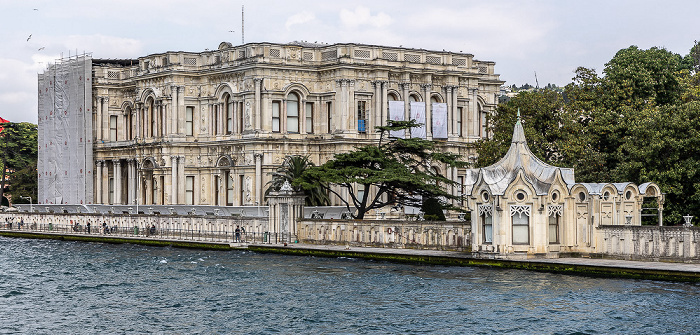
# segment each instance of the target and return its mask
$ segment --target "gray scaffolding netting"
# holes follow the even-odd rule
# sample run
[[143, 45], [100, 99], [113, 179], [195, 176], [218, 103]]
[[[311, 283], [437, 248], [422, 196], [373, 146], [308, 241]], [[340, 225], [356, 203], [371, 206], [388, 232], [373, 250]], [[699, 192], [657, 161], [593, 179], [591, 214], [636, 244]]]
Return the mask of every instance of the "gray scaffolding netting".
[[38, 136], [39, 152], [38, 164], [39, 186], [38, 203], [53, 204], [87, 204], [92, 202], [93, 169], [92, 164], [92, 85], [92, 58], [86, 54], [58, 61], [54, 64], [49, 65], [45, 72], [38, 75], [38, 124], [39, 132]]

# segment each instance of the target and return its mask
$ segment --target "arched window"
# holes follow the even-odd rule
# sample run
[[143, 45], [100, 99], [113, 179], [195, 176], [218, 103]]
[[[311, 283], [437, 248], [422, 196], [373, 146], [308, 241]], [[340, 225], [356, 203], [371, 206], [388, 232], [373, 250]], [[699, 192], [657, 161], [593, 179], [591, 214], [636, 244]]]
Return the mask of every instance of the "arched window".
[[151, 97], [147, 100], [146, 107], [146, 114], [147, 122], [145, 122], [145, 130], [144, 137], [152, 137], [154, 134], [155, 125], [154, 116], [155, 115], [154, 110], [154, 101]]
[[225, 120], [225, 133], [230, 135], [233, 131], [233, 102], [229, 94], [224, 94], [223, 114], [222, 116]]
[[299, 96], [295, 93], [290, 93], [287, 98], [286, 107], [286, 124], [288, 133], [299, 133]]

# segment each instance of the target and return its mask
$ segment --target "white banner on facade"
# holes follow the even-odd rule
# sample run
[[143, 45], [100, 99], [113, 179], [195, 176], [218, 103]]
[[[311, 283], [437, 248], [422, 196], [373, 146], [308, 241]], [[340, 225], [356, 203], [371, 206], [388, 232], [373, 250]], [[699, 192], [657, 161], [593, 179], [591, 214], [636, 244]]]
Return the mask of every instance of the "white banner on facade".
[[422, 126], [414, 128], [411, 128], [411, 138], [421, 138], [426, 139], [426, 129], [425, 125], [426, 121], [425, 108], [425, 102], [410, 102], [410, 118], [420, 124]]
[[[389, 118], [394, 121], [404, 121], [404, 101], [389, 101]], [[405, 138], [405, 130], [400, 130], [398, 131], [391, 131], [389, 136], [400, 138]]]
[[448, 122], [447, 113], [447, 103], [432, 103], [432, 138], [447, 138], [447, 120]]

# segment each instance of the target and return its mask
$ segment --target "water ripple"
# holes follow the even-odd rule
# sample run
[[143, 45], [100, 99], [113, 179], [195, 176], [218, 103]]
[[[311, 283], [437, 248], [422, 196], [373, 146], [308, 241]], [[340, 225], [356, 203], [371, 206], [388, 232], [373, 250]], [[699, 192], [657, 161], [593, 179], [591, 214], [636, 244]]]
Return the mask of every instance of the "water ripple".
[[248, 252], [224, 252], [42, 240], [9, 239], [0, 237], [0, 301], [2, 320], [0, 333], [143, 333], [350, 334], [406, 334], [513, 333], [518, 334], [695, 333], [700, 319], [696, 312], [700, 307], [700, 285], [646, 281], [587, 278], [513, 270], [395, 264], [347, 258], [343, 259], [265, 255]]

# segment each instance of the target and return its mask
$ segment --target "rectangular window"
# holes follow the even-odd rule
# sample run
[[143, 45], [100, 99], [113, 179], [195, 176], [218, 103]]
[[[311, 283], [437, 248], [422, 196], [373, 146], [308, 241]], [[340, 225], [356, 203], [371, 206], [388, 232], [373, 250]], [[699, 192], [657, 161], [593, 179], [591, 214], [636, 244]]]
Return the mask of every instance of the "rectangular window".
[[233, 131], [233, 118], [234, 106], [234, 102], [229, 102], [228, 106], [226, 108], [226, 116], [225, 114], [226, 120], [226, 133], [230, 135]]
[[187, 205], [194, 205], [194, 176], [186, 176], [185, 185], [185, 200]]
[[245, 205], [245, 183], [245, 177], [244, 175], [240, 175], [239, 178], [239, 202], [241, 206]]
[[108, 200], [109, 204], [113, 204], [114, 198], [114, 178], [109, 178], [109, 182], [108, 180], [109, 186], [109, 191]]
[[225, 174], [226, 192], [226, 206], [233, 206], [234, 191], [233, 178], [228, 170]]
[[367, 116], [366, 101], [358, 101], [357, 104], [357, 120], [358, 132], [362, 133], [366, 133], [367, 129]]
[[299, 106], [297, 101], [288, 101], [287, 105], [286, 116], [287, 123], [286, 125], [288, 133], [299, 133]]
[[559, 242], [559, 224], [560, 216], [554, 214], [550, 216], [549, 217], [549, 243], [552, 244], [558, 244]]
[[529, 216], [525, 213], [515, 213], [510, 217], [512, 217], [513, 237], [513, 244], [529, 244]]
[[212, 133], [213, 135], [217, 135], [219, 132], [218, 128], [219, 124], [218, 109], [219, 111], [218, 105], [214, 105], [213, 108], [213, 118], [212, 116], [213, 122], [213, 126]]
[[462, 125], [463, 115], [463, 107], [458, 107], [457, 109], [456, 122], [456, 132], [459, 137], [463, 137]]
[[364, 196], [365, 192], [365, 188], [363, 184], [358, 184], [357, 187], [357, 200], [361, 202]]
[[483, 240], [484, 243], [492, 243], [493, 231], [492, 216], [486, 214], [482, 214], [481, 217], [482, 224], [484, 233]]
[[238, 115], [238, 123], [237, 127], [238, 129], [238, 133], [243, 133], [244, 129], [245, 129], [244, 120], [244, 113], [243, 102], [241, 101], [242, 102], [238, 102], [238, 107], [237, 111]]
[[218, 176], [217, 175], [214, 179], [214, 205], [217, 206], [219, 205], [220, 201], [219, 187], [220, 185], [220, 177]]
[[327, 107], [327, 131], [329, 134], [332, 133], [332, 114], [333, 116], [332, 107], [332, 102], [328, 102], [326, 103]]
[[110, 120], [109, 124], [110, 130], [110, 141], [117, 141], [117, 116], [113, 115], [111, 117], [110, 115]]
[[306, 121], [305, 126], [305, 131], [308, 135], [313, 133], [313, 103], [308, 102], [306, 103], [305, 118]]
[[272, 131], [275, 132], [280, 132], [280, 102], [278, 101], [273, 101], [272, 104]]
[[194, 115], [193, 117], [194, 111], [194, 107], [188, 106], [186, 109], [185, 131], [187, 136], [193, 136], [193, 131], [194, 127], [193, 123]]

